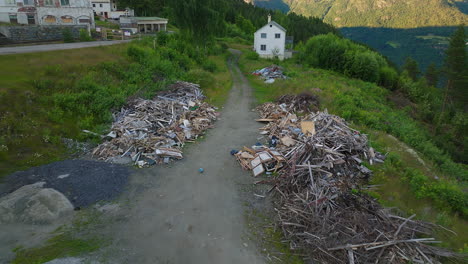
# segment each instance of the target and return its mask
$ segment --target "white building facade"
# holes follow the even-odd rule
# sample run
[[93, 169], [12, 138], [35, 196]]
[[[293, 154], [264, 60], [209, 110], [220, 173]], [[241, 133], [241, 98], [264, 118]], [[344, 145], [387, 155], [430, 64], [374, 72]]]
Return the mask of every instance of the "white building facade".
[[107, 19], [118, 19], [122, 16], [128, 17], [129, 16], [134, 16], [134, 11], [128, 8], [127, 8], [123, 10], [118, 10], [117, 1], [118, 0], [91, 0], [91, 2], [94, 12], [95, 15]]
[[254, 33], [254, 50], [258, 53], [261, 58], [273, 58], [277, 57], [281, 60], [291, 57], [291, 53], [286, 51], [286, 29], [274, 21], [271, 20], [271, 16], [269, 14], [268, 19], [268, 23]]
[[94, 21], [93, 10], [89, 1], [90, 0], [0, 0], [0, 22], [15, 24], [34, 25], [89, 25], [90, 27], [94, 27]]

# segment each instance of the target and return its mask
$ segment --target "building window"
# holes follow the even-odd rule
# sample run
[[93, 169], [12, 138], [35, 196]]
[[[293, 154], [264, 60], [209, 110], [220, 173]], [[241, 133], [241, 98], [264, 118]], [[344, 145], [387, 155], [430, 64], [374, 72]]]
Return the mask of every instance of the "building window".
[[62, 16], [61, 19], [62, 23], [66, 24], [70, 24], [73, 23], [73, 17], [69, 16]]
[[35, 21], [35, 16], [33, 15], [27, 15], [27, 20], [29, 25], [32, 25], [36, 24]]
[[24, 0], [23, 4], [24, 2], [24, 5], [34, 5], [34, 0]]
[[260, 51], [266, 51], [266, 45], [261, 45], [260, 49], [262, 50]]
[[10, 23], [12, 23], [17, 24], [18, 22], [17, 18], [17, 14], [9, 14]]
[[104, 4], [99, 4], [102, 9], [103, 5]]
[[48, 6], [53, 6], [54, 4], [54, 0], [45, 0], [45, 5]]
[[55, 16], [49, 15], [44, 17], [44, 22], [47, 23], [56, 23], [57, 21]]
[[281, 34], [280, 33], [276, 33], [275, 36], [276, 40], [277, 39], [281, 38]]
[[96, 5], [94, 4], [91, 5], [94, 7], [96, 7]]
[[6, 0], [5, 3], [7, 5], [16, 5], [16, 0]]
[[69, 0], [62, 0], [60, 1], [62, 6], [63, 6], [69, 5]]
[[261, 33], [261, 38], [266, 39], [267, 37], [267, 33]]

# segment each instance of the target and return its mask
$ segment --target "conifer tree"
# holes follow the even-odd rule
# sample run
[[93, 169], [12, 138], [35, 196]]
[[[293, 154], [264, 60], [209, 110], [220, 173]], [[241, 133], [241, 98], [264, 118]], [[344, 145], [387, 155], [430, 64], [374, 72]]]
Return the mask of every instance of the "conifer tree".
[[413, 59], [411, 57], [407, 57], [404, 65], [403, 66], [403, 70], [406, 71], [413, 81], [415, 81], [417, 80], [420, 73], [421, 73], [419, 69], [418, 63]]
[[428, 67], [425, 74], [425, 77], [427, 81], [428, 85], [436, 87], [439, 80], [439, 71], [436, 66], [435, 63], [431, 63]]
[[448, 79], [447, 90], [448, 88], [448, 95], [454, 99], [462, 103], [467, 103], [468, 94], [468, 70], [466, 44], [466, 37], [465, 33], [464, 26], [459, 26], [455, 33], [452, 36], [450, 40], [449, 46], [446, 52], [445, 67], [445, 71], [447, 75]]

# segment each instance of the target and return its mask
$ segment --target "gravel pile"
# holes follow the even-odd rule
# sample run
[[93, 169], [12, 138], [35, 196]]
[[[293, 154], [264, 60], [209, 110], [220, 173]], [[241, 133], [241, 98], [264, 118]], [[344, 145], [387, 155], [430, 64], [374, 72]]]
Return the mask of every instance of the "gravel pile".
[[32, 168], [26, 171], [22, 171], [16, 172], [5, 177], [0, 184], [0, 197], [14, 191], [23, 186], [39, 182], [46, 182], [44, 188], [52, 188], [62, 193], [68, 198], [75, 208], [85, 207], [102, 200], [111, 200], [117, 197], [123, 190], [127, 182], [130, 172], [130, 168], [118, 165], [101, 162], [84, 160], [65, 160], [42, 166]]

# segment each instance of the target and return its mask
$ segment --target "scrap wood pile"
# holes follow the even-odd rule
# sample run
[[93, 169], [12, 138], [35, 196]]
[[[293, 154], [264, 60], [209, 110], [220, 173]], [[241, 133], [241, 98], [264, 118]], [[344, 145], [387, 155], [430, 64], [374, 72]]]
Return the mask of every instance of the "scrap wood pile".
[[284, 73], [284, 69], [280, 66], [275, 65], [271, 65], [271, 66], [260, 69], [253, 72], [251, 73], [254, 75], [260, 76], [264, 79], [266, 83], [273, 83], [275, 79], [287, 79], [287, 77]]
[[185, 82], [176, 82], [166, 91], [159, 93], [152, 101], [139, 98], [132, 101], [127, 107], [123, 107], [120, 112], [114, 113], [114, 121], [110, 133], [106, 136], [109, 140], [95, 148], [92, 154], [102, 160], [111, 160], [117, 157], [131, 157], [132, 161], [141, 167], [158, 163], [167, 163], [173, 159], [179, 159], [183, 158], [181, 149], [186, 141], [195, 139], [207, 129], [211, 127], [218, 114], [213, 107], [203, 101], [204, 97], [198, 85]]
[[[299, 249], [307, 253], [309, 258], [320, 263], [428, 263], [438, 263], [438, 257], [458, 257], [453, 253], [426, 244], [437, 243], [434, 238], [418, 238], [417, 235], [423, 234], [428, 237], [437, 226], [428, 223], [401, 217], [381, 207], [378, 202], [359, 191], [373, 172], [361, 164], [365, 160], [371, 164], [384, 162], [385, 156], [369, 147], [367, 137], [356, 130], [350, 128], [342, 118], [323, 112], [312, 113], [299, 117], [292, 111], [298, 107], [297, 103], [285, 104], [266, 103], [257, 108], [261, 117], [258, 121], [269, 123], [261, 129], [261, 134], [269, 136], [269, 147], [258, 144], [235, 154], [243, 168], [252, 170], [255, 176], [272, 169], [279, 173], [274, 179], [259, 181], [273, 184], [277, 200], [276, 210], [278, 214], [279, 224], [292, 249]], [[263, 153], [271, 153], [274, 159], [263, 162]]]

